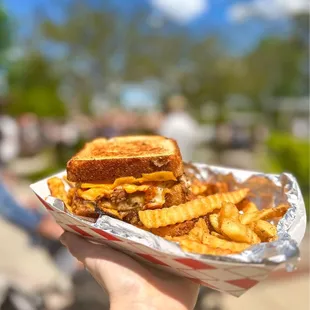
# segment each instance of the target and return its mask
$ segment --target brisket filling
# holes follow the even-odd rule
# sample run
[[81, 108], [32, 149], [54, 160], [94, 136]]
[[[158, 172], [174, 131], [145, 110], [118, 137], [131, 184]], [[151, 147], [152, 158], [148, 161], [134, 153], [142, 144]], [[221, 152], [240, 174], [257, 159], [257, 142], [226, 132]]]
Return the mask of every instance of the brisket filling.
[[[138, 211], [143, 210], [160, 208], [183, 203], [190, 200], [190, 191], [188, 183], [182, 175], [177, 181], [157, 182], [148, 183], [149, 187], [146, 191], [137, 191], [133, 193], [127, 193], [121, 186], [117, 186], [109, 196], [105, 195], [99, 196], [93, 201], [83, 199], [79, 195], [81, 189], [75, 187], [75, 191], [72, 195], [72, 199], [71, 203], [73, 212], [77, 215], [96, 218], [102, 214], [106, 214], [132, 224], [139, 225], [140, 223], [138, 215]], [[178, 194], [174, 195], [174, 188], [178, 190]]]

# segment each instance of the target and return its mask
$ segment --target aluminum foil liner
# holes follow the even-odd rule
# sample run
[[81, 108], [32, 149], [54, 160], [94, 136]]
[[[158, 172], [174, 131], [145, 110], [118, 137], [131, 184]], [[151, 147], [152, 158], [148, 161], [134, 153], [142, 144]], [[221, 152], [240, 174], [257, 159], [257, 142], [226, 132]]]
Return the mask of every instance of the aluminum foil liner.
[[[82, 218], [65, 212], [63, 202], [51, 196], [45, 179], [31, 185], [33, 191], [62, 227], [66, 230], [80, 235], [94, 242], [106, 244], [130, 255], [137, 259], [169, 272], [183, 276], [202, 285], [237, 296], [241, 295], [267, 277], [271, 271], [280, 266], [285, 265], [288, 272], [294, 270], [299, 259], [299, 251], [298, 247], [305, 233], [306, 227], [306, 216], [305, 207], [301, 192], [296, 180], [291, 174], [285, 173], [278, 175], [261, 173], [250, 171], [211, 166], [203, 164], [185, 164], [186, 173], [210, 182], [225, 181], [231, 190], [239, 188], [246, 187], [250, 189], [249, 198], [260, 208], [270, 208], [285, 202], [289, 203], [290, 207], [286, 214], [277, 224], [279, 240], [268, 243], [262, 243], [251, 247], [239, 254], [223, 256], [201, 255], [183, 252], [177, 243], [171, 242], [129, 224], [105, 215], [94, 221], [88, 218]], [[62, 177], [67, 172], [63, 171], [54, 176]]]

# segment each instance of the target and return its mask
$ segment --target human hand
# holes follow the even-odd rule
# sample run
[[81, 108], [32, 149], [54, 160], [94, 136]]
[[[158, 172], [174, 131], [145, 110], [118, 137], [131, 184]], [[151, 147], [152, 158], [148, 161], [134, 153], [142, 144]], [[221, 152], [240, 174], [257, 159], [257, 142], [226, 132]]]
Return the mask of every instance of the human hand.
[[40, 235], [49, 239], [56, 240], [58, 240], [64, 231], [55, 221], [51, 216], [47, 215], [43, 217], [40, 223], [37, 228], [37, 231]]
[[185, 310], [194, 308], [197, 298], [199, 289], [199, 285], [194, 283], [189, 280], [143, 265], [127, 255], [105, 246], [93, 244], [71, 233], [66, 232], [61, 236], [60, 240], [78, 260], [82, 262], [87, 269], [101, 286], [108, 293], [110, 300], [110, 309], [114, 310], [125, 309], [129, 309], [134, 310], [139, 309], [149, 309], [153, 310], [158, 309]]

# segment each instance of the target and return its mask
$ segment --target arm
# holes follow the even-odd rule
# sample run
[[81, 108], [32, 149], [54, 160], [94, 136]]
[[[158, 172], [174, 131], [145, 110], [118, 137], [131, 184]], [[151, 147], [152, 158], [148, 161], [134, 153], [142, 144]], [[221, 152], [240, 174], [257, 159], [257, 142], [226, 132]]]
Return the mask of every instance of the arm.
[[36, 210], [29, 210], [24, 208], [17, 203], [4, 186], [0, 180], [0, 216], [14, 224], [24, 230], [30, 233], [38, 233], [42, 236], [47, 238], [52, 239], [58, 240], [60, 236], [63, 232], [63, 229], [54, 221], [52, 217], [47, 214], [42, 214]]
[[15, 200], [9, 193], [5, 187], [0, 180], [0, 215], [5, 219], [27, 231], [32, 232], [36, 231], [43, 217], [43, 215], [38, 212], [32, 210], [28, 210], [19, 205]]

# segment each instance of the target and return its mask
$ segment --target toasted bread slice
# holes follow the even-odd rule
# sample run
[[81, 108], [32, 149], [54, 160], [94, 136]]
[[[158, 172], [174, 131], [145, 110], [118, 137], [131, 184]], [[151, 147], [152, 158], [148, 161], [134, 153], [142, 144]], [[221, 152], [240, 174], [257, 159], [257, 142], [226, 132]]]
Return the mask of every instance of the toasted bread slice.
[[101, 138], [86, 144], [84, 148], [67, 163], [67, 177], [69, 181], [85, 183], [113, 183], [115, 179], [122, 177], [127, 177], [131, 176], [138, 178], [144, 174], [162, 171], [172, 171], [176, 178], [183, 174], [183, 164], [179, 148], [174, 140], [159, 136], [129, 136], [113, 138], [108, 140]]

